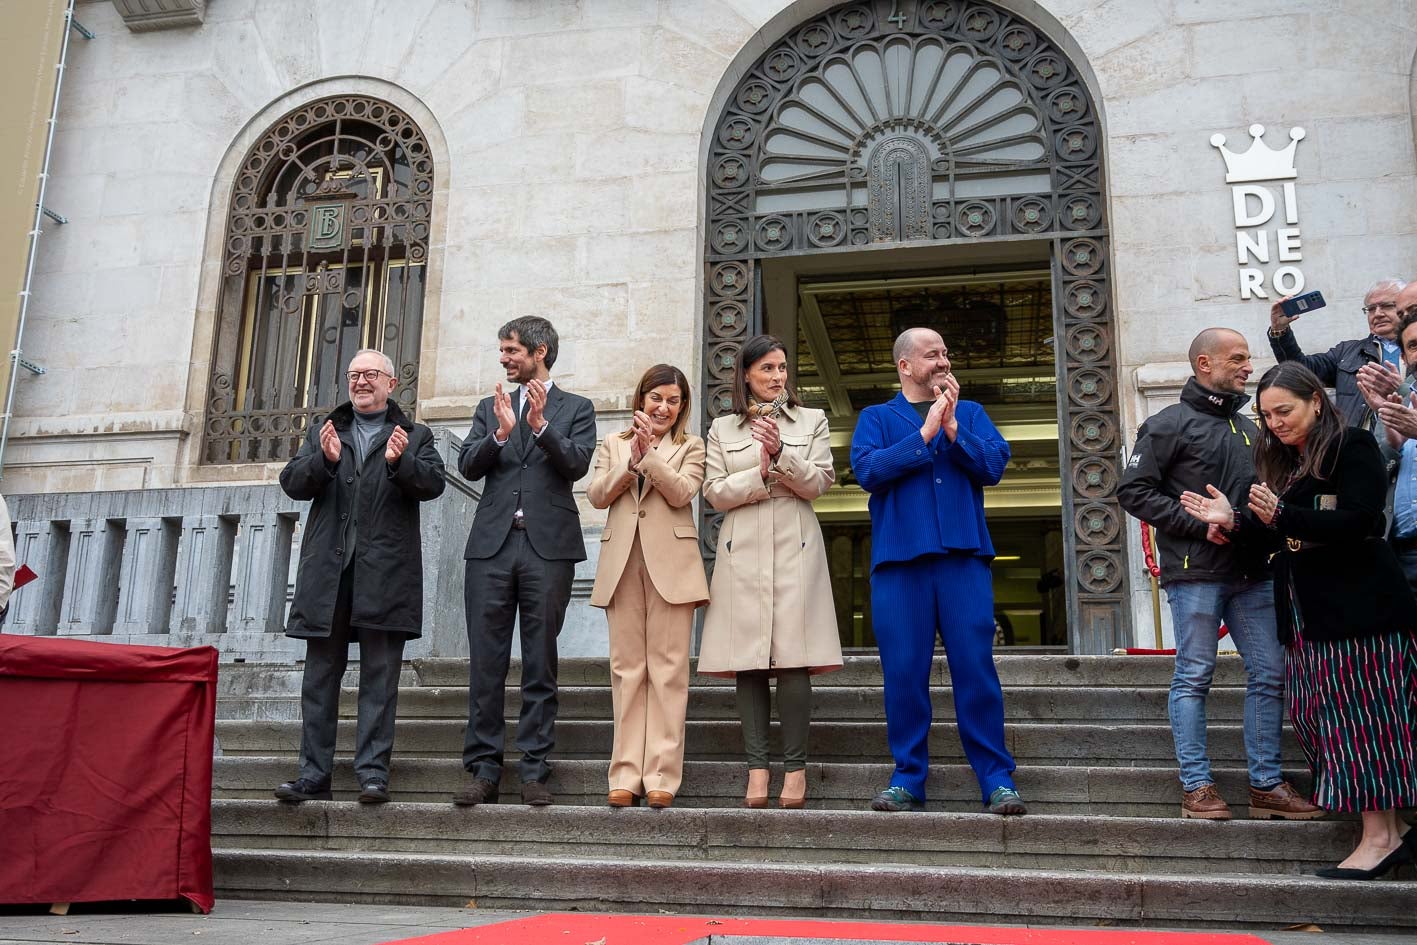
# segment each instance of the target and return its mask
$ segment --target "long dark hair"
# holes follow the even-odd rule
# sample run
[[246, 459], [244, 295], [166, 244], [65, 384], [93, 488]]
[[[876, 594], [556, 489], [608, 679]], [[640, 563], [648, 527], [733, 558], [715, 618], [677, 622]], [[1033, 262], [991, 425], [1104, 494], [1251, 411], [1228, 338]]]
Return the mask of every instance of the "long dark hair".
[[[632, 410], [644, 410], [644, 401], [650, 391], [660, 386], [675, 385], [679, 388], [681, 395], [680, 411], [669, 432], [671, 442], [678, 444], [683, 442], [685, 437], [685, 429], [691, 410], [691, 395], [689, 383], [684, 373], [678, 368], [669, 364], [659, 363], [647, 369], [641, 378], [633, 397]], [[634, 435], [633, 426], [620, 434], [623, 439], [631, 439]]]
[[[732, 397], [732, 412], [740, 416], [745, 415], [752, 400], [752, 395], [747, 384], [747, 372], [756, 362], [773, 351], [782, 351], [786, 354], [786, 348], [783, 342], [773, 335], [761, 334], [750, 339], [741, 346], [735, 362], [734, 381]], [[787, 406], [800, 407], [800, 402], [790, 381], [783, 386], [787, 393]]]
[[1323, 384], [1315, 374], [1298, 361], [1286, 361], [1266, 371], [1259, 383], [1256, 402], [1257, 407], [1266, 390], [1276, 387], [1306, 401], [1312, 401], [1316, 393], [1320, 398], [1320, 410], [1302, 453], [1295, 447], [1284, 444], [1274, 435], [1261, 417], [1259, 440], [1255, 448], [1254, 460], [1257, 476], [1278, 494], [1296, 480], [1311, 476], [1320, 480], [1327, 479], [1333, 470], [1324, 471], [1321, 466], [1343, 436], [1344, 426], [1332, 404], [1328, 401]]

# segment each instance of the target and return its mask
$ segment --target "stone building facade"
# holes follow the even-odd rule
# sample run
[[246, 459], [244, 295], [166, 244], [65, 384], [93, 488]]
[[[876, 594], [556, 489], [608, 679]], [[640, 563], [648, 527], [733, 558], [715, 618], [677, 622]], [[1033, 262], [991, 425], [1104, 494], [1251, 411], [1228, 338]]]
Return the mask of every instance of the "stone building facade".
[[[639, 371], [658, 359], [684, 365], [709, 413], [723, 390], [722, 360], [750, 330], [769, 327], [818, 350], [832, 341], [786, 316], [823, 272], [911, 279], [926, 271], [1033, 272], [1051, 293], [1050, 345], [1057, 362], [1055, 495], [1070, 647], [1093, 652], [1151, 637], [1152, 603], [1135, 536], [1110, 497], [1117, 468], [1142, 419], [1176, 397], [1190, 337], [1211, 324], [1239, 328], [1266, 357], [1267, 301], [1242, 298], [1242, 269], [1257, 270], [1268, 292], [1286, 264], [1330, 302], [1298, 330], [1310, 351], [1365, 332], [1359, 306], [1365, 286], [1383, 276], [1417, 277], [1416, 8], [1409, 0], [980, 0], [163, 0], [166, 17], [139, 16], [133, 3], [87, 0], [75, 14], [97, 38], [71, 46], [46, 202], [68, 219], [42, 236], [25, 353], [48, 373], [21, 377], [3, 478], [6, 495], [270, 485], [282, 463], [237, 443], [265, 421], [236, 388], [259, 389], [260, 330], [242, 335], [257, 306], [294, 313], [309, 295], [383, 292], [398, 265], [420, 304], [359, 328], [381, 348], [397, 328], [403, 396], [430, 425], [463, 436], [475, 404], [499, 378], [494, 332], [509, 316], [546, 314], [563, 335], [556, 381], [595, 400], [603, 432], [622, 428]], [[302, 282], [316, 270], [274, 248], [309, 222], [263, 220], [259, 176], [297, 152], [281, 121], [333, 122], [336, 101], [391, 135], [364, 148], [405, 148], [404, 218], [372, 219], [345, 246], [384, 265], [382, 284]], [[1264, 222], [1237, 228], [1239, 178], [1210, 138], [1243, 157], [1254, 124], [1278, 156], [1264, 186], [1284, 204]], [[884, 61], [915, 77], [871, 127], [848, 128], [841, 83]], [[395, 212], [383, 177], [363, 185], [334, 170], [308, 179], [350, 214]], [[603, 649], [603, 622], [579, 600], [567, 635], [572, 651]], [[1012, 123], [986, 148], [967, 110], [996, 100]], [[318, 371], [313, 331], [288, 366], [272, 354], [268, 371]], [[247, 263], [258, 224], [268, 229], [259, 279]], [[837, 198], [804, 183], [817, 168], [833, 169]], [[848, 399], [819, 364], [824, 396]], [[309, 398], [271, 408], [296, 419]], [[1237, 250], [1237, 229], [1268, 252]], [[586, 509], [588, 546], [594, 550], [598, 518]]]

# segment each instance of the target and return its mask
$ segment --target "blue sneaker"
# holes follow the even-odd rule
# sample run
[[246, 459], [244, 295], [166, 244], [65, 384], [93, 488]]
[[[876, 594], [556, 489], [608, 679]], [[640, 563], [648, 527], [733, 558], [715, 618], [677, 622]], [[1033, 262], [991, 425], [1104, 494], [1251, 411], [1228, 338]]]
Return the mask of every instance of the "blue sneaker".
[[1027, 813], [1026, 808], [1018, 792], [1013, 788], [1001, 786], [991, 793], [987, 807], [988, 812], [1001, 815], [1022, 815]]
[[881, 792], [871, 801], [870, 806], [872, 810], [888, 812], [913, 811], [924, 811], [925, 803], [901, 787], [892, 785]]

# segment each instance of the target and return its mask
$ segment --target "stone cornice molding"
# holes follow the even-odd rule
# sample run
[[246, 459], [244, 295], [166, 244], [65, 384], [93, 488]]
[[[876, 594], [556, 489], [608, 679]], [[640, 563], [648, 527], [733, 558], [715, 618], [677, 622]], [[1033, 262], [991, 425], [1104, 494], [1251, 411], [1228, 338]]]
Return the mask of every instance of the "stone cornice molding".
[[113, 5], [131, 32], [153, 31], [201, 25], [204, 19], [206, 0], [113, 0]]

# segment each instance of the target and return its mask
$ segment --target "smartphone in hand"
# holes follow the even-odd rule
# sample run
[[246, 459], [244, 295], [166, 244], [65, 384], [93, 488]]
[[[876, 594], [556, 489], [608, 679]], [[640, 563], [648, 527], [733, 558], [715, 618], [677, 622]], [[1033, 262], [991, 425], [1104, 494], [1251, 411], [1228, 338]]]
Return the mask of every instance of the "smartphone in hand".
[[1326, 306], [1326, 302], [1320, 291], [1315, 290], [1280, 302], [1280, 309], [1287, 318], [1294, 318]]

